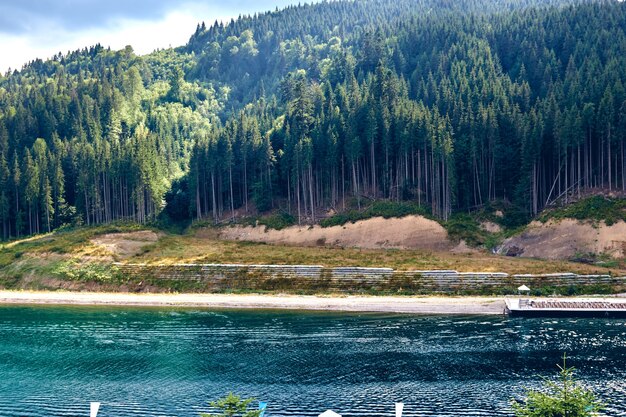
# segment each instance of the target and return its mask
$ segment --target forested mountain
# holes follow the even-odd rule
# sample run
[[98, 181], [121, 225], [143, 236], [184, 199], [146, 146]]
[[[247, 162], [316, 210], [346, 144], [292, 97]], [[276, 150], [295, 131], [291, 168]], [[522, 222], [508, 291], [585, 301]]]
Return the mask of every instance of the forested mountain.
[[211, 25], [199, 24], [187, 45], [138, 57], [130, 47], [118, 52], [97, 46], [35, 62], [0, 78], [0, 216], [3, 238], [50, 230], [65, 223], [103, 223], [121, 219], [149, 222], [164, 208], [173, 220], [233, 217], [235, 211], [286, 209], [303, 221], [313, 221], [322, 210], [344, 208], [349, 201], [378, 198], [414, 201], [444, 220], [453, 212], [476, 209], [493, 200], [508, 200], [532, 216], [555, 198], [568, 198], [590, 188], [625, 191], [626, 93], [626, 3], [618, 1], [464, 0], [355, 0], [303, 5]]

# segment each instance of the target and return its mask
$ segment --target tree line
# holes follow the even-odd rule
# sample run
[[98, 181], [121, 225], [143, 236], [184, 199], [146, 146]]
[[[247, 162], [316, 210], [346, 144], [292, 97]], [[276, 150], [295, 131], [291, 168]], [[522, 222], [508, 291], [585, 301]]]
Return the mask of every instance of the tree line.
[[[283, 57], [289, 42], [281, 42], [274, 53], [261, 58], [266, 66], [239, 61], [237, 71], [257, 72], [261, 88], [249, 107], [231, 116], [197, 145], [189, 176], [193, 216], [218, 218], [256, 196], [261, 209], [278, 205], [306, 221], [315, 221], [316, 209], [344, 209], [347, 199], [380, 198], [416, 201], [444, 220], [455, 210], [473, 210], [495, 200], [510, 201], [532, 216], [557, 199], [575, 196], [592, 187], [624, 192], [626, 105], [624, 93], [625, 6], [620, 2], [583, 2], [544, 6], [515, 3], [510, 11], [494, 14], [470, 8], [479, 3], [461, 2], [425, 16], [418, 13], [426, 3], [390, 2], [357, 2], [354, 8], [366, 7], [375, 23], [367, 29], [359, 28], [342, 38], [334, 35], [347, 32], [341, 26], [321, 26], [319, 19], [304, 19], [308, 32], [299, 48], [299, 58], [276, 88], [280, 103], [268, 109], [264, 77], [279, 71], [291, 54]], [[238, 23], [250, 50], [259, 51], [266, 48], [266, 35], [254, 36], [254, 24], [270, 28], [276, 16], [271, 14]], [[213, 37], [234, 40], [231, 26], [215, 25], [208, 29], [200, 26], [189, 45]], [[223, 66], [223, 56], [212, 50], [200, 54], [199, 66], [209, 54], [216, 72]], [[318, 7], [334, 7], [332, 17], [340, 16], [343, 3]], [[246, 140], [249, 125], [254, 125], [253, 141]], [[298, 31], [298, 23], [292, 20], [286, 31]], [[211, 160], [226, 162], [228, 173]], [[313, 14], [317, 7], [311, 6], [303, 12]], [[398, 18], [390, 20], [383, 8]], [[219, 141], [231, 141], [220, 148]], [[228, 150], [225, 159], [219, 149]], [[258, 163], [250, 170], [251, 159]]]
[[[166, 51], [157, 52], [147, 60], [135, 56], [131, 48], [115, 52], [98, 46], [64, 56], [60, 55], [47, 62], [35, 61], [21, 71], [6, 76], [0, 82], [0, 217], [3, 239], [48, 231], [65, 224], [100, 224], [122, 219], [144, 222], [154, 218], [162, 209], [164, 194], [170, 186], [170, 179], [184, 174], [192, 147], [190, 136], [195, 127], [210, 124], [217, 106], [213, 92], [198, 85], [185, 82], [180, 71], [182, 60]], [[163, 70], [164, 63], [175, 59], [173, 70]]]
[[124, 218], [147, 223], [163, 210], [174, 220], [208, 218], [217, 221], [246, 212], [282, 209], [304, 222], [315, 221], [329, 209], [339, 210], [374, 199], [411, 200], [445, 220], [454, 212], [477, 209], [494, 200], [508, 200], [532, 217], [554, 200], [573, 198], [594, 187], [624, 193], [626, 124], [626, 4], [618, 1], [569, 1], [509, 0], [505, 1], [363, 0], [295, 6], [212, 25], [199, 24], [187, 45], [138, 57], [130, 47], [117, 52], [97, 46], [31, 63], [0, 78], [0, 215], [4, 239], [53, 229], [67, 223], [100, 224]]

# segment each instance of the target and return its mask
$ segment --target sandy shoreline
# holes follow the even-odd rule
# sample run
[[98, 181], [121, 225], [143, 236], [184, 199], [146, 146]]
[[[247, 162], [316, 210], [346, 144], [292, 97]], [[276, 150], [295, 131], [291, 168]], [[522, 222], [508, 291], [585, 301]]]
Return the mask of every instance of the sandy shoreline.
[[91, 305], [136, 306], [157, 306], [250, 309], [320, 310], [329, 311], [406, 313], [423, 314], [502, 314], [505, 306], [503, 298], [495, 297], [408, 297], [380, 296], [328, 296], [271, 295], [199, 294], [142, 294], [120, 293], [70, 292], [1, 291], [0, 292], [0, 304]]

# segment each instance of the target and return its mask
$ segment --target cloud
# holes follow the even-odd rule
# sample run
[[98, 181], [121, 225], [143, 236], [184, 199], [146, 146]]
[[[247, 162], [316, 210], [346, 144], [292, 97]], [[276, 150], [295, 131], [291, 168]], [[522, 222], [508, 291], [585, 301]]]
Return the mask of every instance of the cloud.
[[50, 1], [32, 0], [0, 0], [0, 31], [17, 35], [28, 33], [37, 29], [40, 25], [49, 26], [55, 26], [80, 30], [108, 25], [109, 23], [121, 18], [143, 20], [152, 20], [162, 18], [174, 3], [170, 0], [55, 0]]
[[210, 24], [216, 20], [227, 21], [240, 15], [266, 11], [296, 3], [294, 0], [202, 0], [18, 0], [0, 0], [0, 71], [5, 72], [8, 68], [19, 69], [24, 64], [37, 58], [47, 59], [59, 52], [64, 53], [99, 43], [117, 50], [131, 44], [137, 54], [146, 54], [158, 48], [176, 47], [185, 44], [195, 29], [198, 22], [204, 21]]

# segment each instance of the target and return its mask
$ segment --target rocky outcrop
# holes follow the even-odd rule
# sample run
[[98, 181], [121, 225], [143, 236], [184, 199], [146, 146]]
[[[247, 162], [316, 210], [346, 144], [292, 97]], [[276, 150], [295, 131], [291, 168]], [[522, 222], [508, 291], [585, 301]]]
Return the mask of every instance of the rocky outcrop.
[[571, 219], [564, 219], [557, 221], [550, 221], [545, 223], [533, 222], [521, 233], [506, 240], [498, 249], [498, 253], [511, 256], [518, 256], [548, 259], [571, 259], [582, 254], [604, 254], [620, 260], [626, 256], [626, 223], [622, 221], [609, 226], [603, 223], [595, 224], [588, 222], [581, 222]]

